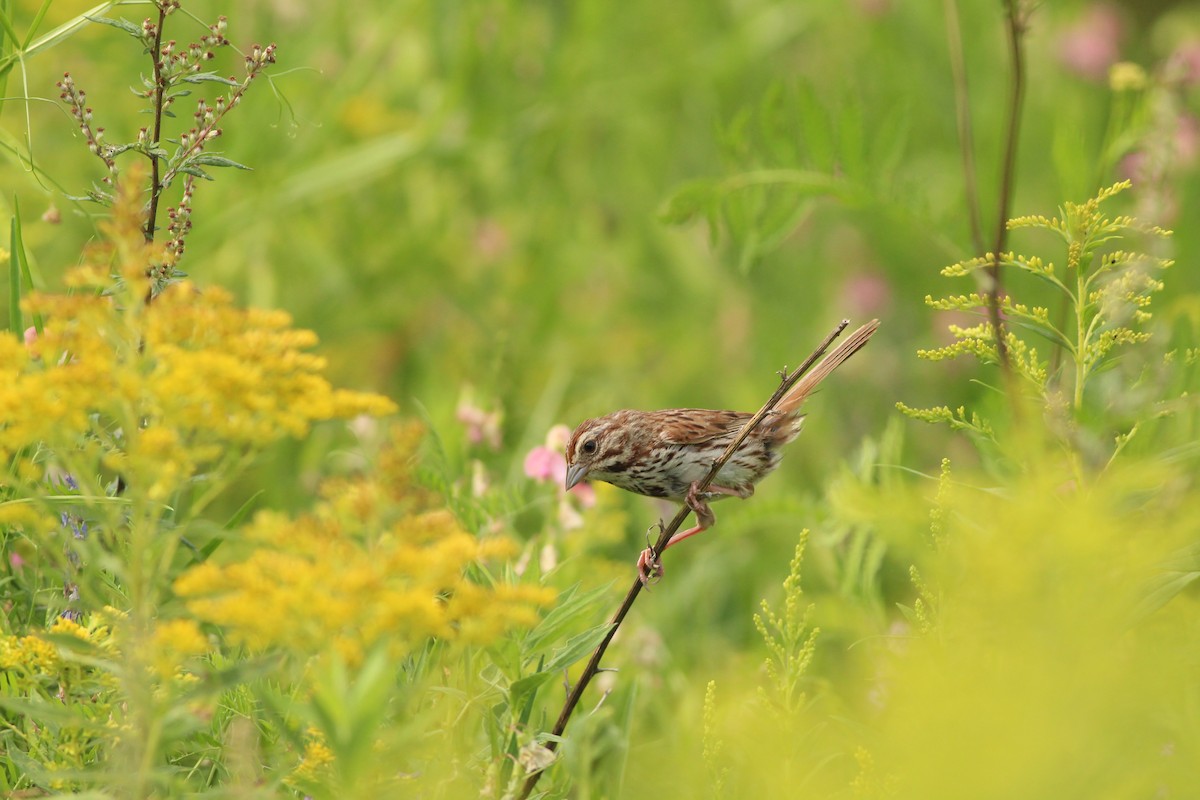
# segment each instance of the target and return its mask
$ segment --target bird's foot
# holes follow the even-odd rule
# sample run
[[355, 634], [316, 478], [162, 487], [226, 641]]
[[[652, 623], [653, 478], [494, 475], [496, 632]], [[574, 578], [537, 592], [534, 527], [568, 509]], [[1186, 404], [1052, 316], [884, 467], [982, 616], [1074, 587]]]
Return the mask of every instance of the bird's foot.
[[714, 496], [720, 492], [711, 491], [717, 487], [712, 487], [704, 493], [698, 492], [698, 482], [693, 482], [689, 488], [685, 500], [688, 507], [692, 510], [696, 517], [698, 530], [705, 530], [714, 524], [715, 518], [705, 498]]
[[658, 582], [665, 575], [665, 570], [661, 562], [654, 554], [653, 548], [647, 547], [639, 556], [637, 563], [638, 576], [643, 586], [648, 587]]

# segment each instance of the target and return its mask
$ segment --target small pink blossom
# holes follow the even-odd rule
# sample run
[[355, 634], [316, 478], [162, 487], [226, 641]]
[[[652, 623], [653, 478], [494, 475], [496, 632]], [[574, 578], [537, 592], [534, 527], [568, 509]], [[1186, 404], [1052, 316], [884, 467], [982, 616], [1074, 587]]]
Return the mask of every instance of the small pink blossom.
[[596, 502], [596, 497], [594, 487], [589, 483], [581, 483], [569, 490], [569, 494], [577, 498], [583, 508], [590, 508], [594, 506]]
[[850, 276], [840, 286], [841, 305], [849, 310], [853, 317], [871, 317], [882, 316], [892, 304], [892, 289], [885, 276], [876, 272], [861, 272]]
[[1105, 2], [1090, 6], [1081, 19], [1062, 33], [1059, 40], [1059, 59], [1071, 71], [1090, 80], [1101, 81], [1106, 78], [1109, 67], [1118, 61], [1120, 54], [1119, 47], [1123, 32], [1118, 8]]
[[565, 482], [566, 468], [565, 459], [561, 452], [540, 444], [528, 452], [524, 462], [524, 471], [527, 476], [541, 482], [548, 481], [561, 484]]
[[29, 348], [33, 347], [37, 342], [38, 338], [36, 328], [31, 326], [24, 330], [23, 335], [23, 341], [26, 347]]
[[1117, 176], [1123, 180], [1132, 180], [1140, 183], [1146, 173], [1148, 160], [1145, 153], [1141, 151], [1133, 151], [1122, 157], [1118, 163], [1116, 169]]
[[1200, 155], [1200, 120], [1188, 113], [1181, 113], [1176, 121], [1174, 140], [1174, 147], [1178, 158], [1183, 165], [1192, 166]]
[[1171, 78], [1179, 81], [1188, 86], [1193, 86], [1200, 83], [1200, 38], [1190, 38], [1179, 44], [1169, 58], [1167, 64], [1167, 73]]
[[875, 18], [884, 17], [893, 11], [893, 0], [856, 0], [855, 4], [859, 12], [865, 16]]
[[463, 394], [459, 402], [456, 412], [456, 419], [466, 427], [468, 441], [473, 445], [485, 443], [493, 450], [499, 450], [501, 443], [501, 431], [502, 413], [498, 411], [487, 411], [476, 404], [471, 393], [468, 389]]
[[11, 568], [15, 571], [20, 571], [24, 566], [26, 562], [24, 558], [19, 554], [14, 552], [10, 554], [9, 559]]
[[567, 468], [565, 456], [565, 448], [570, 436], [570, 429], [563, 425], [556, 425], [548, 432], [545, 443], [532, 448], [526, 456], [523, 464], [524, 474], [537, 481], [554, 483], [560, 494], [559, 516], [560, 522], [565, 529], [573, 529], [581, 526], [583, 522], [582, 517], [566, 501], [567, 497], [574, 497], [581, 507], [585, 509], [594, 506], [596, 500], [594, 488], [588, 483], [578, 484], [568, 492], [564, 488]]
[[484, 261], [496, 261], [505, 256], [510, 250], [510, 237], [506, 228], [500, 223], [493, 219], [484, 219], [477, 224], [474, 235], [474, 245], [477, 252]]

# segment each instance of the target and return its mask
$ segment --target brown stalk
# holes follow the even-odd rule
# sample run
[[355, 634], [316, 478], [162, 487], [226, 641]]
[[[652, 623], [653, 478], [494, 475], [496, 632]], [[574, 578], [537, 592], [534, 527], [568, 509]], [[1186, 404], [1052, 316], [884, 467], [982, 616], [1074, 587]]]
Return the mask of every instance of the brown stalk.
[[[158, 148], [160, 142], [164, 104], [165, 87], [162, 72], [164, 58], [161, 51], [163, 30], [167, 13], [167, 6], [165, 2], [154, 3], [160, 12], [151, 54], [153, 65], [154, 95], [154, 119], [151, 143], [151, 148]], [[152, 242], [155, 236], [157, 211], [162, 190], [160, 183], [160, 156], [152, 153], [150, 157], [151, 163], [151, 193], [149, 211], [144, 234], [146, 242]]]
[[[844, 319], [793, 373], [781, 372], [781, 385], [755, 415], [747, 421], [727, 448], [713, 463], [708, 473], [697, 485], [697, 492], [703, 492], [715, 478], [717, 474], [745, 440], [804, 374], [808, 372], [850, 322]], [[597, 647], [568, 696], [552, 731], [553, 738], [546, 744], [547, 749], [554, 751], [577, 705], [591, 680], [599, 670], [600, 662], [610, 643], [643, 588], [643, 584], [639, 577], [633, 583], [621, 605], [612, 618], [609, 631]], [[653, 550], [654, 556], [649, 563], [655, 563], [671, 537], [680, 527], [691, 511], [685, 503], [667, 526], [663, 527]], [[539, 771], [529, 775], [517, 799], [526, 800], [543, 772]]]
[[1001, 183], [994, 243], [991, 253], [991, 264], [985, 269], [990, 283], [986, 288], [989, 320], [993, 329], [999, 362], [1006, 379], [1011, 377], [1011, 366], [1005, 341], [1000, 311], [1002, 290], [1000, 267], [1007, 236], [1007, 221], [1009, 217], [1015, 171], [1015, 166], [1025, 82], [1023, 42], [1024, 24], [1018, 6], [1019, 0], [1005, 0], [1006, 31], [1012, 72], [1009, 97], [1008, 120], [1001, 174]]

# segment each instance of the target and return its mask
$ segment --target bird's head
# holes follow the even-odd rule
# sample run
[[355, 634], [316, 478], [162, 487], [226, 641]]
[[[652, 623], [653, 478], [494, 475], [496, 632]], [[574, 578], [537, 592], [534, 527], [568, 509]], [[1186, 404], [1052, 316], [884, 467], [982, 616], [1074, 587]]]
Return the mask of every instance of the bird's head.
[[573, 431], [566, 448], [567, 468], [565, 486], [568, 491], [586, 478], [609, 481], [611, 477], [627, 469], [630, 456], [628, 444], [629, 429], [617, 418], [622, 412], [609, 415], [584, 421]]

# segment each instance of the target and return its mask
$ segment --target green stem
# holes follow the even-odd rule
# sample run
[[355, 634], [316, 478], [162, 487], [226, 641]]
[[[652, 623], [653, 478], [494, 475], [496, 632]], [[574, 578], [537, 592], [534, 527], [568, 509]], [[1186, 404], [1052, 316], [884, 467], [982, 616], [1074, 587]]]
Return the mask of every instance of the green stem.
[[1086, 318], [1086, 299], [1087, 283], [1082, 262], [1076, 266], [1077, 288], [1075, 300], [1076, 331], [1074, 404], [1074, 412], [1078, 415], [1082, 407], [1084, 386], [1086, 378], [1086, 372], [1087, 344], [1090, 337], [1090, 328], [1085, 324]]

